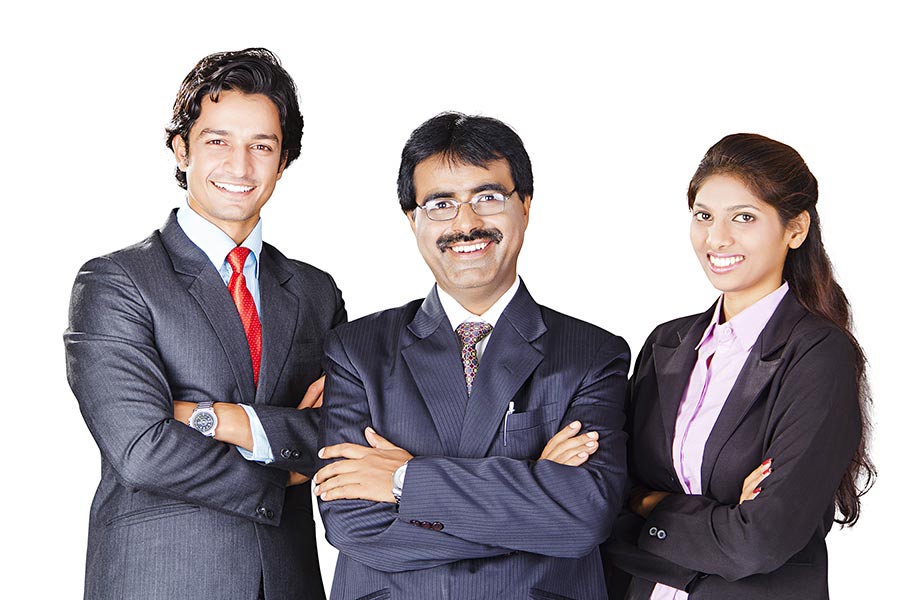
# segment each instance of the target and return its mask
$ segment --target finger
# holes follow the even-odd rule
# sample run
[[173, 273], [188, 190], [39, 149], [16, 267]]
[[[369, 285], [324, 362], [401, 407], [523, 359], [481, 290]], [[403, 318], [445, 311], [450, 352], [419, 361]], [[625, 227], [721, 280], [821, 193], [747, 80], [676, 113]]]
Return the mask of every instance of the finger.
[[297, 409], [313, 408], [321, 406], [324, 388], [325, 375], [323, 375], [311, 384], [306, 391]]
[[591, 454], [598, 448], [597, 438], [600, 436], [595, 432], [590, 432], [564, 441], [548, 451], [545, 451], [543, 458], [557, 462], [563, 462], [563, 458], [579, 451], [590, 450]]
[[595, 453], [597, 449], [596, 442], [594, 445], [589, 447], [585, 446], [581, 446], [570, 451], [560, 455], [559, 460], [555, 461], [568, 466], [579, 466], [585, 463], [589, 459], [591, 455]]
[[545, 458], [553, 452], [559, 444], [575, 436], [581, 428], [581, 423], [578, 421], [573, 421], [564, 427], [549, 440], [542, 451], [541, 458]]
[[772, 460], [770, 459], [764, 462], [756, 469], [748, 475], [743, 484], [743, 491], [751, 491], [757, 487], [765, 479], [772, 473]]
[[365, 457], [371, 452], [370, 448], [361, 445], [350, 443], [342, 443], [325, 447], [319, 450], [318, 457], [322, 459], [343, 458], [357, 459]]
[[373, 448], [384, 449], [396, 449], [399, 448], [382, 436], [377, 433], [372, 427], [365, 427], [364, 434], [366, 439]]

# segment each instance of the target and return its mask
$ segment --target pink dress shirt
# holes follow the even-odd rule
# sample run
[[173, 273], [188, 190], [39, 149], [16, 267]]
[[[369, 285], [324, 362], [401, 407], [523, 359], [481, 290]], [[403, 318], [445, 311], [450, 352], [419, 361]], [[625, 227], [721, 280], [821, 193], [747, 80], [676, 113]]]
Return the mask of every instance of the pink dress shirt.
[[[754, 344], [789, 289], [785, 282], [781, 287], [742, 311], [725, 323], [719, 323], [723, 298], [719, 298], [711, 322], [696, 348], [698, 357], [677, 413], [672, 451], [674, 468], [685, 494], [702, 495], [701, 467], [706, 442]], [[689, 594], [659, 583], [655, 587], [650, 600], [688, 600]]]

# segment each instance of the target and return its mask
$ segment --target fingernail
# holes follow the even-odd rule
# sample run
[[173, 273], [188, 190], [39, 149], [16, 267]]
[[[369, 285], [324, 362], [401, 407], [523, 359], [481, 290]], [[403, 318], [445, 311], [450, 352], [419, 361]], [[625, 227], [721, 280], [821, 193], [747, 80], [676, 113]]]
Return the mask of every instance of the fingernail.
[[585, 443], [585, 446], [591, 448], [595, 446], [596, 446], [596, 442], [590, 441], [589, 441]]
[[324, 458], [324, 448], [321, 449], [320, 448], [317, 454], [320, 459]]
[[318, 483], [316, 479], [317, 474], [312, 477], [312, 482], [313, 484], [317, 484]]
[[761, 489], [762, 488], [758, 487], [751, 493], [758, 494], [761, 492]]
[[374, 433], [374, 429], [372, 427], [368, 426], [365, 428], [365, 432], [368, 433]]
[[762, 473], [763, 476], [767, 476], [772, 473], [772, 468], [770, 467]]
[[590, 438], [595, 440], [599, 438], [599, 434], [596, 432], [590, 432], [586, 435]]
[[772, 462], [772, 458], [768, 458], [763, 462], [761, 466], [764, 465], [773, 463]]
[[585, 458], [589, 455], [585, 452], [580, 452], [579, 451], [578, 456], [582, 458]]
[[319, 492], [319, 486], [317, 485], [313, 488], [313, 491], [317, 496]]
[[573, 421], [573, 422], [569, 424], [569, 427], [573, 429], [577, 429], [580, 427], [580, 423], [577, 421]]

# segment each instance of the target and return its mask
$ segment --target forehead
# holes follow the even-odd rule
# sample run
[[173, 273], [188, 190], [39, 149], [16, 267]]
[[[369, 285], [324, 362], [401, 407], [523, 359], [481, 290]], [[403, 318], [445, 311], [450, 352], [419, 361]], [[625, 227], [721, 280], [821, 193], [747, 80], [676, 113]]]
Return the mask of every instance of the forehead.
[[747, 185], [739, 178], [729, 175], [718, 174], [710, 177], [704, 182], [697, 192], [694, 205], [701, 205], [706, 208], [727, 210], [732, 207], [754, 207], [760, 210], [771, 208], [767, 203], [757, 198]]
[[429, 157], [417, 164], [414, 170], [413, 179], [417, 198], [440, 192], [468, 192], [486, 185], [496, 185], [503, 191], [511, 191], [514, 185], [509, 165], [506, 159], [499, 159], [486, 163], [483, 167], [454, 161], [443, 155], [436, 154]]
[[206, 129], [210, 129], [232, 133], [243, 133], [257, 135], [275, 135], [279, 140], [281, 136], [281, 128], [278, 110], [273, 101], [263, 94], [247, 94], [237, 91], [222, 91], [215, 103], [208, 95], [201, 101], [201, 112], [190, 132], [198, 135]]

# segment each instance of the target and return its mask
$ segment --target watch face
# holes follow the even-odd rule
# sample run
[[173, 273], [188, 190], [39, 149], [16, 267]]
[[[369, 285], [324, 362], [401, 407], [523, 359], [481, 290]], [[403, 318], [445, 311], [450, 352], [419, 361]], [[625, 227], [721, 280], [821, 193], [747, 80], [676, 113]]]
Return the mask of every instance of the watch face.
[[192, 418], [192, 427], [203, 433], [210, 431], [215, 425], [215, 421], [213, 416], [207, 412], [199, 412]]

